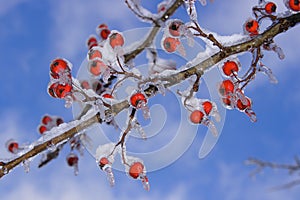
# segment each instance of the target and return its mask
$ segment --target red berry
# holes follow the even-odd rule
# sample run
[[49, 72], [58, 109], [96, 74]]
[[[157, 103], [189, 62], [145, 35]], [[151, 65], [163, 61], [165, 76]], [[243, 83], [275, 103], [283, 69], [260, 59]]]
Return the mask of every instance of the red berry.
[[102, 95], [102, 97], [107, 98], [111, 98], [112, 100], [113, 96], [110, 94], [106, 93]]
[[98, 28], [99, 29], [107, 29], [109, 27], [104, 23], [103, 23], [99, 25]]
[[9, 141], [8, 141], [7, 145], [8, 151], [12, 153], [16, 153], [19, 147], [19, 144], [15, 141], [11, 140]]
[[99, 162], [99, 165], [101, 169], [106, 165], [109, 164], [109, 160], [105, 157], [102, 157]]
[[98, 41], [97, 41], [96, 37], [92, 36], [90, 36], [87, 41], [87, 42], [88, 49], [92, 49], [91, 48], [98, 45]]
[[46, 126], [42, 125], [39, 127], [39, 133], [42, 134], [47, 131], [47, 130]]
[[42, 119], [42, 123], [46, 125], [53, 120], [52, 119], [50, 116], [45, 115]]
[[139, 103], [139, 102], [144, 101], [144, 103], [147, 103], [147, 100], [145, 96], [141, 93], [137, 93], [133, 95], [132, 95], [130, 99], [131, 105], [135, 107], [137, 107]]
[[78, 164], [78, 160], [79, 160], [78, 156], [72, 153], [70, 153], [67, 158], [67, 161], [68, 165], [72, 167], [73, 166]]
[[100, 36], [101, 38], [105, 40], [106, 40], [111, 32], [109, 29], [103, 29], [102, 31], [101, 29]]
[[178, 46], [179, 44], [180, 46], [180, 42], [178, 38], [166, 37], [163, 42], [163, 46], [166, 51], [170, 53], [175, 52]]
[[180, 36], [180, 29], [179, 29], [182, 24], [183, 26], [183, 22], [179, 21], [173, 21], [169, 26], [169, 31], [171, 35], [176, 37]]
[[138, 178], [140, 174], [142, 174], [144, 169], [144, 165], [140, 162], [134, 162], [131, 166], [129, 170], [129, 174], [132, 178], [136, 179]]
[[259, 35], [258, 34], [259, 25], [258, 21], [254, 20], [255, 19], [252, 19], [248, 20], [245, 24], [245, 29], [250, 35], [251, 36]]
[[204, 116], [203, 112], [202, 112], [199, 110], [195, 110], [191, 113], [190, 117], [190, 121], [195, 124], [198, 124], [202, 122]]
[[228, 61], [224, 63], [222, 68], [223, 72], [226, 76], [230, 76], [231, 75], [235, 72], [238, 72], [239, 71], [239, 67], [237, 63], [234, 61]]
[[81, 87], [85, 89], [90, 89], [91, 88], [89, 82], [84, 80], [84, 81], [81, 82]]
[[300, 0], [288, 0], [288, 5], [291, 10], [296, 11], [300, 11]]
[[225, 106], [231, 106], [231, 102], [230, 98], [222, 98], [222, 101]]
[[234, 93], [234, 85], [232, 81], [228, 79], [229, 80], [224, 80], [220, 85], [219, 89], [219, 93], [223, 96], [226, 96], [231, 94]]
[[53, 60], [50, 65], [51, 76], [56, 79], [59, 78], [59, 74], [65, 71], [65, 70], [70, 71], [70, 68], [68, 62], [66, 60], [59, 58], [54, 60]]
[[90, 68], [89, 70], [91, 74], [95, 76], [99, 76], [107, 67], [104, 62], [103, 62], [99, 60], [95, 60], [90, 63]]
[[244, 104], [243, 103], [240, 99], [237, 100], [237, 104], [236, 105], [238, 109], [242, 111], [248, 108], [251, 108], [251, 100], [247, 97], [246, 96], [247, 104], [246, 105]]
[[58, 85], [58, 83], [55, 83], [51, 84], [48, 88], [48, 92], [51, 97], [56, 98], [57, 98], [56, 93], [55, 95], [55, 90]]
[[111, 34], [109, 39], [110, 45], [113, 49], [117, 46], [123, 46], [124, 44], [124, 40], [123, 36], [119, 33], [114, 33], [112, 34]]
[[93, 59], [97, 58], [101, 59], [102, 58], [102, 54], [99, 48], [98, 50], [97, 47], [93, 47], [95, 48], [91, 48], [88, 53], [88, 56], [89, 60], [93, 60]]
[[212, 110], [213, 106], [211, 102], [210, 101], [206, 101], [202, 103], [202, 105], [203, 109], [207, 116], [208, 115], [209, 115]]
[[55, 89], [54, 91], [57, 98], [63, 98], [70, 94], [72, 89], [72, 85], [68, 84], [58, 84]]
[[64, 123], [63, 119], [61, 118], [57, 118], [56, 121], [56, 126], [58, 126], [63, 123]]
[[272, 2], [268, 2], [265, 6], [265, 9], [266, 13], [271, 14], [271, 13], [275, 13], [277, 8], [276, 4]]

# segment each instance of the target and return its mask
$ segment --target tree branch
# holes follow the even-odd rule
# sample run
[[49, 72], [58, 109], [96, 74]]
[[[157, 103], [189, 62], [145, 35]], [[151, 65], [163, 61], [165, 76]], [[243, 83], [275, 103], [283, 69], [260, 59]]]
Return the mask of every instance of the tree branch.
[[96, 123], [101, 123], [102, 121], [99, 114], [96, 114], [96, 115], [87, 120], [82, 122], [76, 126], [61, 134], [55, 137], [50, 140], [44, 142], [44, 143], [34, 146], [31, 150], [24, 154], [8, 162], [7, 163], [3, 162], [0, 164], [2, 168], [0, 170], [0, 178], [9, 173], [10, 170], [17, 166], [21, 163], [31, 158], [48, 149], [50, 147], [48, 146], [56, 145], [70, 138], [71, 138], [78, 133]]
[[154, 39], [161, 27], [160, 23], [158, 22], [159, 20], [163, 22], [165, 22], [184, 2], [183, 0], [176, 0], [166, 11], [153, 27], [149, 33], [147, 37], [141, 45], [129, 53], [125, 55], [124, 56], [124, 62], [127, 63], [131, 60], [135, 58], [138, 54], [140, 54], [143, 50], [151, 45]]
[[[160, 78], [159, 80], [168, 82], [163, 86], [170, 87], [179, 83], [195, 74], [203, 75], [205, 71], [209, 69], [222, 60], [232, 55], [241, 53], [260, 46], [265, 42], [273, 38], [279, 34], [288, 30], [288, 29], [293, 27], [300, 22], [300, 12], [284, 18], [280, 19], [261, 34], [247, 41], [231, 46], [226, 47], [209, 58], [190, 68], [174, 74], [170, 76]], [[33, 149], [22, 155], [6, 163], [4, 162], [0, 162], [0, 178], [7, 174], [12, 169], [28, 159], [33, 157], [46, 150], [49, 146], [49, 144], [56, 145], [72, 137], [81, 131], [96, 123], [102, 122], [98, 113], [96, 115], [63, 133], [41, 144], [34, 146]], [[147, 38], [140, 47], [125, 55], [125, 61], [127, 62], [134, 58], [146, 48], [150, 45], [159, 29], [159, 26], [155, 26], [149, 34]], [[107, 115], [111, 114], [114, 116], [131, 105], [125, 100], [112, 106], [111, 109], [106, 110]], [[161, 19], [162, 21], [166, 21], [173, 12], [182, 4], [183, 0], [177, 0], [166, 12]], [[150, 86], [144, 92], [149, 97], [158, 90], [156, 87]]]

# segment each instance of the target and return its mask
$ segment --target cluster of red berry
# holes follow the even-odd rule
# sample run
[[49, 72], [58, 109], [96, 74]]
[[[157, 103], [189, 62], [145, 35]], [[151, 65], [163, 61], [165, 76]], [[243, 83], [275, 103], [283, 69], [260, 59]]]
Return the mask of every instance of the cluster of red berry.
[[240, 88], [239, 87], [239, 79], [237, 75], [238, 72], [240, 68], [240, 65], [238, 61], [230, 60], [228, 60], [223, 64], [222, 69], [224, 75], [229, 78], [221, 82], [219, 86], [219, 93], [221, 97], [223, 104], [227, 109], [231, 109], [235, 108], [242, 112], [244, 112], [250, 117], [251, 121], [255, 122], [256, 120], [256, 116], [252, 109], [252, 102], [250, 98], [244, 95], [244, 91]]
[[[276, 3], [269, 1], [261, 0], [259, 5], [253, 8], [253, 14], [255, 15], [256, 19], [251, 18], [246, 21], [244, 25], [244, 31], [251, 36], [255, 36], [258, 35], [259, 31], [260, 21], [265, 18], [268, 18], [272, 20], [274, 20], [277, 18], [273, 15], [276, 13], [277, 7]], [[290, 10], [294, 12], [299, 12], [300, 10], [300, 1], [298, 0], [284, 0], [284, 3], [286, 7]]]
[[63, 123], [64, 123], [63, 119], [61, 117], [45, 115], [45, 117], [44, 115], [41, 121], [41, 123], [38, 128], [38, 132], [41, 134], [44, 134], [45, 132], [50, 130], [54, 127], [58, 126]]
[[186, 53], [183, 45], [180, 39], [184, 37], [188, 39], [188, 43], [191, 47], [192, 46], [194, 41], [193, 39], [193, 35], [191, 32], [185, 25], [181, 20], [170, 20], [169, 22], [168, 20], [166, 27], [167, 27], [164, 32], [164, 35], [162, 39], [162, 43], [161, 45], [164, 50], [169, 53], [173, 53], [177, 50], [184, 57]]
[[72, 81], [71, 70], [72, 66], [71, 63], [66, 60], [62, 58], [58, 58], [54, 60], [53, 60], [50, 65], [50, 79], [51, 79], [48, 87], [48, 91], [49, 95], [55, 98], [66, 98], [66, 97], [71, 95], [73, 86], [72, 85]]

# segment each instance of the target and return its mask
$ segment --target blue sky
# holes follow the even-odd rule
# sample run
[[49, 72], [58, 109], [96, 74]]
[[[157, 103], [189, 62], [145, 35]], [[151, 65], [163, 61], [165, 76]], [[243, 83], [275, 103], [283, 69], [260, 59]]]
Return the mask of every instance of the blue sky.
[[[250, 156], [272, 161], [287, 163], [292, 162], [293, 156], [297, 155], [300, 141], [299, 133], [300, 107], [300, 87], [297, 82], [300, 73], [297, 49], [300, 45], [299, 34], [299, 26], [274, 39], [283, 49], [286, 55], [284, 60], [279, 60], [275, 54], [267, 53], [264, 59], [266, 65], [271, 67], [279, 81], [277, 85], [270, 84], [265, 76], [260, 75], [245, 91], [253, 99], [253, 107], [258, 117], [258, 123], [253, 123], [243, 114], [232, 110], [226, 113], [225, 124], [218, 142], [212, 152], [203, 160], [198, 160], [198, 152], [207, 129], [201, 127], [188, 150], [172, 164], [162, 169], [149, 173], [151, 188], [150, 192], [145, 192], [139, 182], [129, 179], [123, 172], [116, 172], [116, 187], [110, 188], [103, 173], [97, 167], [93, 157], [86, 152], [84, 157], [80, 158], [80, 174], [76, 178], [65, 162], [65, 157], [68, 152], [68, 147], [56, 161], [41, 169], [37, 169], [39, 158], [33, 160], [30, 173], [26, 174], [21, 167], [17, 168], [7, 176], [0, 180], [0, 191], [2, 199], [13, 200], [20, 198], [27, 199], [63, 200], [70, 199], [181, 199], [260, 199], [269, 200], [296, 199], [300, 194], [299, 187], [277, 192], [268, 192], [269, 188], [295, 179], [298, 176], [290, 176], [285, 172], [268, 170], [257, 175], [255, 179], [249, 177], [252, 167], [244, 166], [244, 161]], [[95, 27], [102, 22], [107, 23], [111, 28], [121, 31], [148, 26], [148, 24], [139, 22], [122, 1], [114, 0], [108, 2], [94, 0], [84, 1], [80, 0], [66, 1], [11, 0], [7, 2], [1, 1], [0, 8], [0, 86], [2, 93], [0, 97], [0, 157], [6, 158], [10, 156], [5, 150], [4, 145], [7, 139], [14, 138], [23, 143], [35, 141], [39, 136], [36, 129], [43, 114], [59, 115], [68, 121], [72, 119], [72, 109], [65, 109], [62, 101], [50, 98], [46, 91], [49, 80], [49, 64], [55, 57], [65, 57], [73, 63], [75, 76], [78, 69], [87, 52], [85, 45], [86, 38], [91, 34], [95, 34]], [[242, 32], [242, 23], [250, 16], [251, 6], [257, 1], [224, 1], [216, 0], [205, 7], [198, 6], [199, 21], [203, 27], [225, 35]], [[250, 54], [245, 54], [241, 60], [243, 65], [249, 65]], [[174, 17], [187, 19], [182, 7]], [[153, 9], [155, 1], [142, 1]], [[277, 1], [280, 10], [284, 9], [282, 1]], [[175, 132], [177, 118], [173, 118]]]

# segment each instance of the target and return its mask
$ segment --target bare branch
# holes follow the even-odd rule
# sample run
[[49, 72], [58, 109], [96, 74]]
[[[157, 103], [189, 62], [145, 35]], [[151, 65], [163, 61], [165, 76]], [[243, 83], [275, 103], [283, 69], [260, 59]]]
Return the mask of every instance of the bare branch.
[[49, 144], [54, 145], [56, 145], [72, 137], [81, 131], [87, 128], [96, 123], [102, 122], [101, 121], [99, 114], [96, 114], [96, 115], [72, 128], [71, 128], [67, 131], [55, 137], [50, 140], [44, 142], [44, 143], [34, 146], [33, 149], [22, 155], [6, 163], [3, 163], [0, 170], [0, 178], [9, 173], [10, 170], [17, 166], [21, 163], [29, 159], [48, 149], [49, 145]]
[[[299, 157], [295, 157], [295, 164], [282, 164], [271, 162], [261, 160], [254, 158], [250, 158], [244, 162], [246, 163], [244, 164], [250, 165], [254, 165], [256, 168], [251, 172], [250, 176], [254, 176], [262, 171], [266, 168], [277, 169], [286, 170], [291, 174], [295, 173], [300, 171], [300, 164], [298, 158]], [[297, 180], [294, 180], [285, 184], [280, 185], [275, 187], [272, 187], [271, 190], [281, 190], [290, 188], [300, 184], [300, 179], [295, 179]]]

